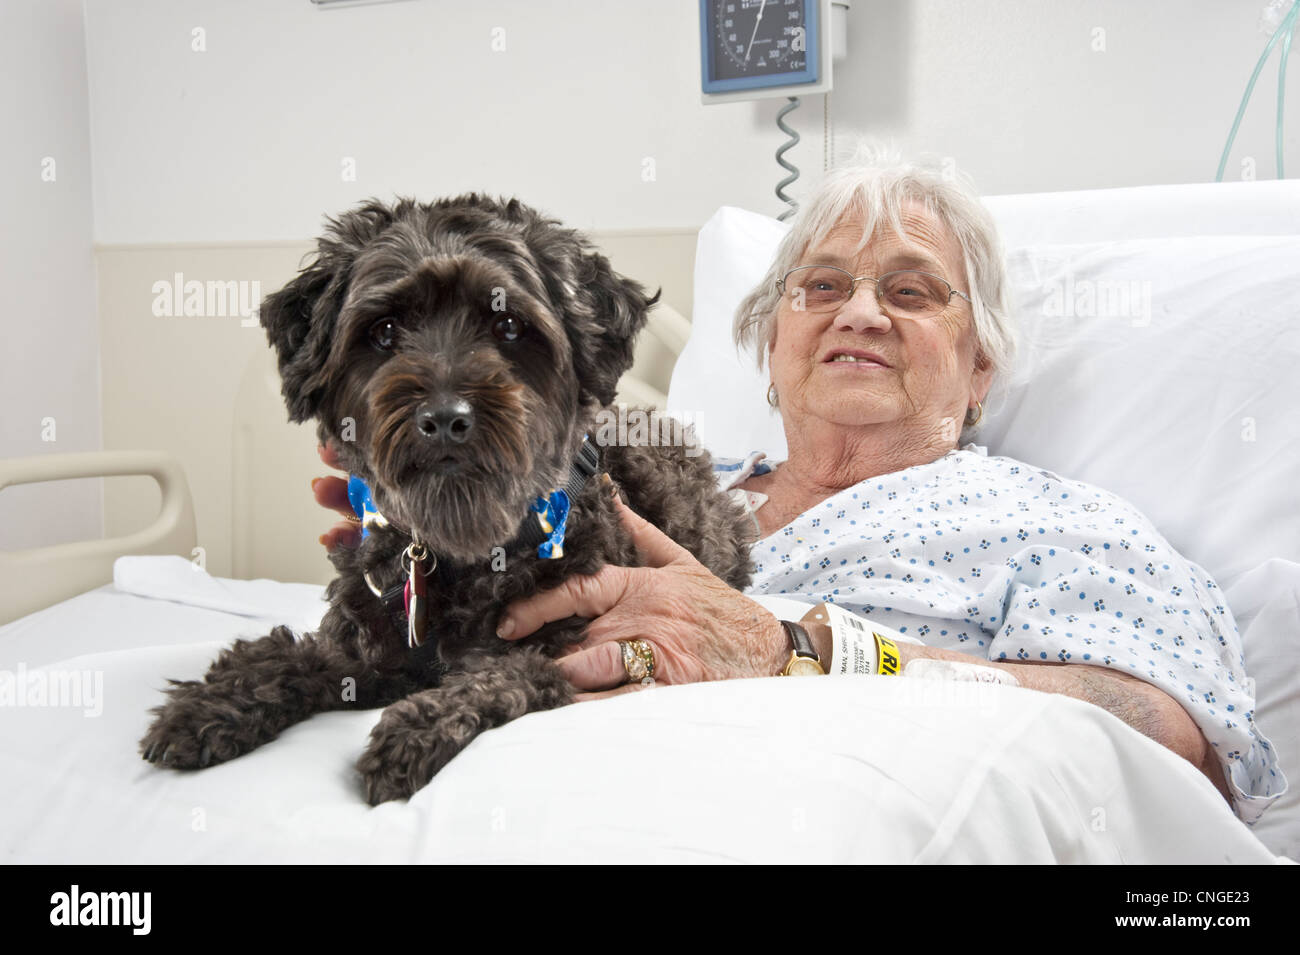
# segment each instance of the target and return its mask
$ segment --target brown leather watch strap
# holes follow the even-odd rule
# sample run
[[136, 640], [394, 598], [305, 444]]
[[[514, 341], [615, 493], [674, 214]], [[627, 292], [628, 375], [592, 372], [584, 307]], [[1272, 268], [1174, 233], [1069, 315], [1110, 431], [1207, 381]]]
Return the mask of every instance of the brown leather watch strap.
[[805, 628], [800, 623], [784, 620], [780, 620], [792, 642], [794, 651], [797, 655], [820, 662], [820, 659]]

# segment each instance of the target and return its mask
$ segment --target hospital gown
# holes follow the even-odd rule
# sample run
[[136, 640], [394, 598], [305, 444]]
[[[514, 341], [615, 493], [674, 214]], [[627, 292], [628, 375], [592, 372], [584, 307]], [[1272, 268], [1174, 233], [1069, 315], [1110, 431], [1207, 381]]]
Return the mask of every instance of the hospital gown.
[[[1203, 569], [1180, 556], [1137, 509], [1113, 494], [1006, 457], [989, 457], [983, 448], [969, 444], [931, 463], [868, 479], [816, 505], [752, 547], [756, 567], [750, 594], [801, 595], [810, 602], [832, 602], [936, 647], [967, 652], [998, 662], [1045, 661], [1106, 666], [1155, 684], [1185, 707], [1222, 761], [1239, 818], [1251, 825], [1287, 787], [1272, 747], [1254, 724], [1254, 683], [1245, 675], [1241, 636], [1216, 584]], [[762, 499], [733, 486], [770, 468], [757, 451], [743, 460], [715, 459], [719, 486], [753, 509]]]

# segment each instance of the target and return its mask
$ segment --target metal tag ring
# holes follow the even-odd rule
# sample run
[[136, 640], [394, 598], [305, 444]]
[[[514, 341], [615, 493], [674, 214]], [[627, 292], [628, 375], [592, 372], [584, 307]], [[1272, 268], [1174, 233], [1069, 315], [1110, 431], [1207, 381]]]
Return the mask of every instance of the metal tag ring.
[[436, 555], [430, 554], [427, 549], [421, 544], [421, 549], [425, 553], [419, 557], [414, 557], [411, 553], [412, 548], [416, 545], [411, 545], [403, 553], [399, 559], [404, 573], [409, 577], [412, 572], [411, 566], [407, 560], [414, 560], [419, 561], [428, 559], [429, 567], [424, 571], [423, 575], [428, 576], [433, 573], [437, 565], [437, 560]]

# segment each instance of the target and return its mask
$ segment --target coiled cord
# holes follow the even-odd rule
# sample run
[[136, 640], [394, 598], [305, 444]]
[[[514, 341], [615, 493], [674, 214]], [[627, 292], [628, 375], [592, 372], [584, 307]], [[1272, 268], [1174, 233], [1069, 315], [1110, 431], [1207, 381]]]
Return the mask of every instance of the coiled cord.
[[799, 204], [785, 193], [784, 189], [799, 178], [800, 173], [797, 167], [784, 159], [784, 154], [800, 142], [799, 134], [784, 122], [784, 117], [800, 105], [800, 99], [796, 97], [789, 97], [789, 103], [778, 112], [776, 119], [778, 128], [790, 138], [778, 148], [775, 155], [777, 163], [791, 174], [780, 181], [775, 188], [775, 195], [790, 207], [777, 217], [779, 221], [783, 221], [796, 212]]

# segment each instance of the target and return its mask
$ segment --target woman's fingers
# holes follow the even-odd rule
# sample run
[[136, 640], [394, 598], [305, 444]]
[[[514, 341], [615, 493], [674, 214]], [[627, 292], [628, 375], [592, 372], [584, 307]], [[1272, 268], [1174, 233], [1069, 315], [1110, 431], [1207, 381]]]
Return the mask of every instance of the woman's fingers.
[[622, 500], [618, 494], [613, 494], [615, 506], [624, 527], [629, 533], [644, 564], [650, 567], [662, 567], [684, 558], [689, 561], [694, 561], [693, 556], [653, 524], [630, 509]]
[[628, 673], [622, 662], [622, 650], [618, 643], [610, 642], [557, 659], [556, 664], [569, 682], [580, 692], [575, 695], [575, 702], [585, 702], [650, 688], [656, 685], [654, 679], [645, 684], [640, 681], [629, 681]]
[[327, 550], [332, 551], [339, 547], [354, 548], [360, 545], [361, 537], [361, 527], [358, 523], [340, 522], [332, 527], [324, 534], [320, 536], [319, 541]]
[[[314, 498], [318, 504], [339, 514], [349, 520], [336, 524], [318, 539], [330, 552], [339, 547], [356, 548], [361, 541], [361, 529], [348, 496], [348, 483], [346, 479], [331, 475], [312, 479], [311, 486]], [[318, 444], [318, 456], [327, 466], [341, 470], [346, 470], [340, 462], [337, 451], [332, 445]]]
[[323, 507], [333, 510], [350, 519], [355, 519], [355, 513], [348, 496], [348, 482], [341, 478], [332, 476], [314, 478], [310, 484], [316, 501]]
[[498, 623], [497, 634], [500, 638], [513, 640], [528, 636], [546, 623], [575, 616], [591, 619], [601, 616], [621, 601], [628, 591], [631, 581], [631, 571], [627, 568], [607, 565], [594, 575], [577, 576], [569, 578], [556, 588], [538, 593], [524, 600], [509, 604]]
[[628, 675], [623, 665], [621, 648], [617, 643], [609, 642], [556, 659], [556, 665], [569, 683], [581, 690], [602, 690], [614, 688], [628, 682]]
[[320, 506], [335, 511], [349, 520], [337, 523], [318, 539], [330, 552], [339, 547], [356, 548], [361, 541], [361, 525], [357, 520], [348, 498], [346, 480], [333, 476], [313, 478], [311, 485], [314, 498]]
[[[330, 475], [313, 479], [311, 485], [314, 498], [318, 504], [339, 514], [348, 520], [336, 524], [318, 539], [330, 552], [340, 547], [354, 548], [360, 545], [362, 531], [348, 496], [348, 480]], [[346, 470], [340, 463], [336, 449], [331, 445], [318, 445], [318, 456], [327, 466], [341, 470]]]

